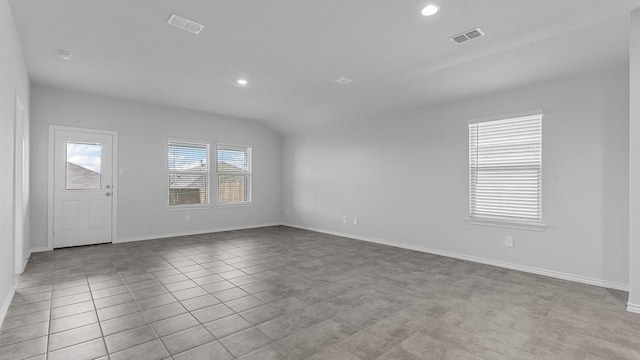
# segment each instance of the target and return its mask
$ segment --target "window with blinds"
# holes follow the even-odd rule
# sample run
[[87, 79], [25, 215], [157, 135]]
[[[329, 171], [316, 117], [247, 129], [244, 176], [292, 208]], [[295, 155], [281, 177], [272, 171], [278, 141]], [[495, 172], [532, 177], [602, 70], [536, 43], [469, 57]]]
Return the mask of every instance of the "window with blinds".
[[209, 143], [169, 139], [168, 143], [167, 156], [169, 190], [168, 197], [168, 203], [170, 207], [175, 206], [197, 206], [209, 204]]
[[224, 205], [233, 204], [242, 204], [251, 202], [251, 147], [238, 145], [218, 145], [217, 152], [217, 160], [218, 194], [218, 204]]
[[469, 215], [472, 219], [537, 225], [542, 223], [541, 203], [542, 187], [542, 114], [469, 124]]

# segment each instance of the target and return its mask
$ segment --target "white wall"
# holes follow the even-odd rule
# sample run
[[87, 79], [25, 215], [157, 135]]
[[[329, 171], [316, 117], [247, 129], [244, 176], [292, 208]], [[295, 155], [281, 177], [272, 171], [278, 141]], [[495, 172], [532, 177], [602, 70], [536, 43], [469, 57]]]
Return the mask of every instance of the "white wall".
[[[283, 151], [285, 224], [398, 244], [492, 262], [502, 262], [575, 280], [625, 289], [629, 283], [628, 156], [628, 70], [619, 70], [555, 82], [396, 115], [375, 121], [331, 128], [287, 137]], [[468, 198], [468, 120], [489, 116], [530, 110], [544, 108], [543, 135], [543, 218], [548, 228], [542, 232], [487, 227], [467, 224]], [[505, 235], [515, 235], [515, 248], [504, 247]], [[342, 224], [343, 215], [349, 216], [349, 224]], [[359, 224], [351, 223], [354, 216], [358, 216]]]
[[630, 48], [630, 131], [630, 160], [629, 164], [630, 170], [630, 281], [629, 310], [640, 313], [640, 8], [631, 13]]
[[[32, 202], [31, 225], [32, 246], [36, 249], [45, 249], [47, 245], [47, 207], [48, 133], [50, 124], [117, 131], [119, 139], [118, 150], [118, 167], [125, 170], [124, 176], [118, 176], [117, 241], [123, 241], [164, 236], [171, 234], [205, 232], [229, 228], [240, 228], [280, 223], [281, 140], [278, 134], [258, 122], [208, 114], [193, 111], [123, 100], [43, 86], [34, 85], [32, 89], [32, 114], [31, 135], [32, 177], [31, 190]], [[166, 149], [168, 137], [210, 141], [213, 152], [218, 142], [246, 144], [253, 146], [253, 206], [220, 208], [215, 205], [215, 189], [212, 193], [213, 206], [208, 209], [177, 211], [167, 209], [167, 194]], [[191, 222], [185, 222], [185, 214], [190, 214]]]
[[[15, 188], [14, 184], [15, 148], [15, 96], [19, 96], [27, 110], [29, 106], [29, 82], [20, 46], [8, 3], [6, 0], [0, 0], [0, 59], [0, 163], [3, 167], [0, 176], [0, 326], [12, 296], [15, 282], [14, 259], [14, 198]], [[23, 241], [25, 249], [29, 249], [28, 233]], [[28, 111], [24, 115], [28, 120]]]

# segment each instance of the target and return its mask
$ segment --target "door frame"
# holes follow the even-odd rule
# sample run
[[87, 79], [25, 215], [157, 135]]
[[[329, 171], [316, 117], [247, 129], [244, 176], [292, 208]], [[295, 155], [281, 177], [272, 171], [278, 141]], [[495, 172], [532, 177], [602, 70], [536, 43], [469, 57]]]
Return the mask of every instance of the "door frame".
[[112, 221], [111, 242], [117, 239], [117, 202], [119, 189], [117, 182], [119, 172], [117, 167], [118, 161], [118, 135], [117, 131], [97, 129], [83, 128], [55, 125], [49, 125], [49, 140], [48, 163], [48, 217], [47, 236], [48, 240], [47, 244], [48, 250], [53, 250], [54, 246], [54, 237], [53, 233], [54, 227], [54, 193], [55, 149], [55, 131], [70, 131], [74, 132], [99, 134], [112, 136], [112, 175], [113, 179], [112, 186]]
[[29, 188], [29, 183], [25, 188], [25, 182], [28, 182], [28, 172], [29, 162], [28, 154], [25, 150], [25, 136], [27, 134], [28, 129], [25, 123], [25, 106], [16, 92], [15, 97], [14, 132], [14, 153], [13, 206], [13, 231], [14, 253], [14, 274], [21, 274], [26, 266], [25, 251], [25, 230], [26, 217], [24, 217], [24, 210], [29, 205], [25, 201], [25, 193], [28, 194]]

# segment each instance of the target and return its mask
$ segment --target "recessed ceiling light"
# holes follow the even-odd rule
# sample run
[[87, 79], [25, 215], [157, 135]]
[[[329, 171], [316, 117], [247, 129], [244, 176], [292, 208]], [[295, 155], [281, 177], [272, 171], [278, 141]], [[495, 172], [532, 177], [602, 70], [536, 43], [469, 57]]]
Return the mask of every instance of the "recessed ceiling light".
[[244, 79], [239, 79], [235, 81], [238, 82], [236, 83], [242, 86], [244, 86], [248, 85], [248, 80]]
[[67, 60], [71, 59], [72, 57], [73, 56], [71, 52], [64, 50], [58, 50], [58, 56], [60, 59]]
[[421, 12], [423, 16], [430, 16], [434, 15], [439, 12], [440, 8], [436, 5], [431, 4], [424, 7]]

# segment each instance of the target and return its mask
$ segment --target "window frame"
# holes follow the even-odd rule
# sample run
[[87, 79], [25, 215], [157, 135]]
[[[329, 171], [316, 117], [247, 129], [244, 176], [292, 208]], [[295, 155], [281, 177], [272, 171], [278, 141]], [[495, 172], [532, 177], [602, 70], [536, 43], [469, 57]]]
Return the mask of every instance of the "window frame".
[[[211, 167], [210, 163], [211, 155], [211, 144], [209, 141], [193, 139], [176, 138], [168, 137], [166, 145], [166, 164], [165, 168], [167, 172], [166, 185], [167, 185], [166, 198], [167, 210], [186, 210], [209, 209], [211, 206], [210, 196], [211, 192]], [[197, 204], [183, 204], [171, 205], [170, 201], [171, 181], [171, 175], [177, 173], [181, 174], [204, 175], [205, 177], [205, 183], [206, 189], [205, 202]], [[171, 171], [169, 168], [169, 147], [172, 143], [185, 145], [187, 146], [191, 144], [199, 147], [204, 145], [206, 148], [206, 164], [207, 162], [206, 172], [182, 171]]]
[[[543, 222], [542, 212], [543, 184], [542, 178], [543, 170], [543, 126], [544, 112], [540, 109], [530, 111], [503, 115], [469, 121], [467, 126], [468, 134], [468, 169], [468, 205], [467, 224], [520, 229], [524, 230], [541, 231], [545, 230], [546, 226]], [[539, 193], [537, 201], [539, 205], [538, 218], [534, 220], [516, 219], [496, 216], [488, 217], [479, 216], [472, 213], [472, 202], [476, 199], [472, 198], [473, 192], [471, 154], [472, 146], [470, 129], [472, 125], [476, 125], [482, 123], [531, 118], [538, 117], [540, 122], [540, 137], [538, 142], [540, 150], [538, 167], [539, 175], [538, 193]], [[477, 168], [475, 174], [477, 175], [478, 171]]]
[[[234, 207], [251, 206], [253, 203], [252, 184], [253, 148], [251, 145], [245, 144], [218, 143], [216, 147], [215, 167], [216, 179], [216, 205], [219, 207]], [[220, 175], [230, 175], [237, 176], [241, 175], [245, 177], [245, 187], [246, 195], [245, 193], [246, 200], [238, 202], [221, 202], [220, 195]], [[219, 172], [218, 160], [219, 158], [218, 154], [222, 150], [229, 150], [244, 151], [247, 155], [247, 171], [237, 172]]]

